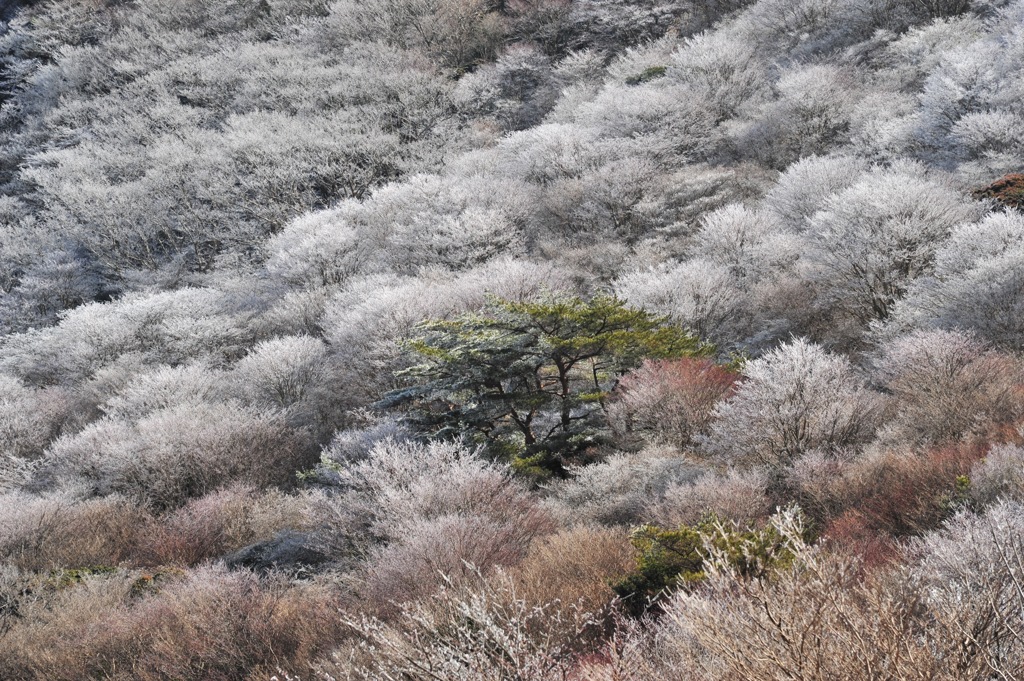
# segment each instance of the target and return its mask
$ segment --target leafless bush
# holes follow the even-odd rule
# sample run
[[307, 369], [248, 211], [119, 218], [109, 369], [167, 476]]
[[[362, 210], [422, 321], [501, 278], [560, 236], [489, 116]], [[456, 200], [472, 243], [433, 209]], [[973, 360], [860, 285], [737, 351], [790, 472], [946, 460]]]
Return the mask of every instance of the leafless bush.
[[623, 433], [636, 432], [652, 443], [673, 445], [683, 452], [689, 447], [694, 436], [704, 432], [711, 422], [713, 409], [718, 402], [731, 394], [737, 376], [705, 359], [686, 358], [677, 360], [647, 361], [638, 369], [621, 379], [610, 405], [610, 419]]
[[0, 442], [6, 455], [20, 459], [34, 459], [39, 457], [48, 443], [57, 436], [72, 407], [72, 401], [66, 391], [60, 388], [33, 389], [24, 385], [15, 378], [0, 374]]
[[971, 495], [974, 500], [981, 505], [993, 504], [1000, 497], [1019, 501], [1024, 500], [1024, 448], [1016, 445], [998, 445], [992, 447], [983, 459], [973, 466], [970, 473]]
[[505, 590], [485, 587], [475, 590], [461, 590], [448, 586], [428, 603], [420, 603], [404, 609], [400, 620], [393, 625], [368, 617], [348, 617], [347, 622], [357, 642], [345, 655], [337, 655], [333, 663], [325, 666], [331, 678], [374, 680], [406, 679], [410, 681], [431, 681], [441, 679], [459, 679], [463, 681], [492, 681], [496, 679], [529, 679], [533, 681], [553, 681], [565, 679], [573, 665], [573, 656], [559, 644], [553, 633], [562, 630], [555, 621], [561, 615], [556, 609], [532, 606]]
[[772, 503], [767, 494], [769, 479], [767, 475], [758, 470], [744, 471], [731, 470], [723, 474], [707, 473], [690, 483], [681, 483], [670, 486], [666, 491], [663, 499], [651, 508], [651, 519], [661, 526], [672, 527], [697, 523], [703, 516], [710, 512], [725, 520], [734, 521], [744, 526], [767, 517], [772, 511]]
[[[581, 630], [591, 637], [604, 633], [606, 626], [596, 626], [589, 630], [580, 626], [580, 617], [592, 619], [595, 625], [607, 625], [615, 595], [610, 585], [621, 578], [635, 567], [634, 551], [629, 542], [628, 534], [624, 529], [589, 526], [576, 526], [536, 540], [523, 560], [506, 573], [516, 593], [526, 604], [560, 612], [560, 618], [552, 618], [552, 623], [574, 624], [566, 633], [579, 638]], [[582, 641], [562, 640], [561, 645], [571, 645]]]
[[125, 499], [116, 497], [79, 501], [71, 497], [55, 496], [43, 497], [20, 493], [11, 493], [0, 497], [0, 560], [25, 570], [47, 570], [64, 567], [77, 567], [101, 565], [116, 565], [133, 557], [140, 538], [150, 520], [149, 514]]
[[86, 574], [80, 578], [36, 587], [36, 595], [18, 602], [19, 616], [4, 636], [0, 652], [0, 675], [8, 679], [72, 681], [88, 678], [155, 680], [194, 678], [232, 680], [267, 678], [279, 669], [302, 674], [314, 657], [324, 653], [339, 636], [341, 626], [332, 591], [318, 584], [292, 584], [275, 577], [261, 580], [249, 572], [230, 573], [221, 568], [205, 568], [184, 576], [118, 571], [112, 573]]
[[940, 531], [922, 539], [910, 547], [912, 582], [920, 595], [929, 625], [929, 637], [944, 659], [948, 678], [969, 679], [1016, 678], [1024, 667], [1024, 633], [1021, 629], [1021, 614], [1024, 610], [1024, 507], [1014, 501], [995, 505], [983, 515], [961, 514]]
[[206, 560], [214, 559], [253, 543], [268, 539], [281, 530], [303, 528], [309, 521], [307, 510], [308, 503], [302, 496], [289, 496], [273, 490], [262, 493], [243, 485], [235, 485], [192, 501], [180, 508], [154, 521], [140, 539], [136, 561], [144, 565], [194, 565]]
[[796, 457], [813, 449], [840, 449], [864, 443], [872, 434], [877, 420], [878, 397], [862, 387], [846, 358], [831, 354], [811, 343], [797, 339], [749, 363], [744, 371], [745, 378], [732, 398], [718, 405], [710, 435], [704, 440], [707, 450], [729, 461], [784, 466], [791, 464]]
[[910, 536], [917, 536], [937, 528], [960, 507], [968, 501], [967, 477], [973, 465], [984, 455], [985, 447], [978, 445], [958, 445], [935, 448], [923, 451], [882, 449], [842, 466], [837, 477], [829, 483], [819, 485], [821, 508], [825, 509], [825, 516], [819, 516], [826, 525], [825, 532], [837, 542], [860, 552], [887, 552], [877, 543]]
[[[649, 653], [640, 660], [647, 669], [643, 675], [614, 677], [664, 680], [686, 678], [756, 681], [792, 679], [824, 679], [942, 678], [943, 663], [922, 639], [927, 622], [912, 617], [916, 595], [897, 579], [864, 576], [856, 560], [805, 543], [799, 517], [787, 511], [771, 521], [782, 538], [778, 555], [768, 557], [779, 566], [763, 572], [738, 569], [736, 559], [709, 545], [705, 580], [698, 588], [678, 592], [665, 604], [665, 616], [650, 634]], [[756, 556], [754, 545], [739, 548], [749, 560]]]
[[139, 500], [156, 509], [176, 507], [234, 481], [246, 481], [256, 485], [290, 484], [296, 472], [310, 465], [302, 435], [288, 428], [279, 413], [256, 411], [226, 404], [208, 404], [176, 407], [157, 411], [133, 423], [112, 419], [100, 420], [72, 437], [62, 438], [49, 450], [40, 480], [63, 485], [87, 484], [100, 494], [119, 493]]
[[971, 335], [953, 331], [919, 331], [899, 339], [887, 347], [877, 369], [879, 377], [894, 397], [892, 408], [895, 414], [887, 425], [885, 437], [890, 440], [912, 444], [950, 442], [972, 434], [983, 434], [1001, 424], [1011, 423], [1024, 413], [1024, 372], [1019, 361], [1011, 356], [988, 349]]
[[324, 553], [355, 568], [361, 562], [364, 594], [371, 598], [371, 607], [393, 612], [394, 604], [427, 596], [447, 577], [459, 582], [461, 577], [471, 578], [474, 571], [486, 573], [496, 566], [513, 564], [522, 558], [534, 538], [554, 530], [553, 519], [512, 476], [508, 467], [484, 461], [460, 444], [436, 442], [425, 445], [387, 439], [376, 443], [364, 459], [333, 464], [335, 491], [317, 503], [320, 527], [315, 537]]
[[595, 523], [611, 525], [642, 522], [652, 506], [665, 494], [668, 488], [689, 482], [701, 475], [703, 469], [671, 448], [663, 446], [644, 449], [638, 454], [614, 454], [604, 462], [579, 468], [572, 479], [551, 484], [546, 504], [565, 525]]
[[485, 513], [479, 511], [419, 519], [404, 524], [402, 534], [370, 556], [365, 582], [359, 593], [369, 600], [369, 606], [381, 612], [394, 612], [393, 604], [427, 598], [446, 581], [460, 586], [477, 581], [478, 575], [492, 572], [497, 567], [517, 564], [524, 557], [533, 538], [554, 528], [549, 517], [536, 508], [502, 517], [496, 507]]

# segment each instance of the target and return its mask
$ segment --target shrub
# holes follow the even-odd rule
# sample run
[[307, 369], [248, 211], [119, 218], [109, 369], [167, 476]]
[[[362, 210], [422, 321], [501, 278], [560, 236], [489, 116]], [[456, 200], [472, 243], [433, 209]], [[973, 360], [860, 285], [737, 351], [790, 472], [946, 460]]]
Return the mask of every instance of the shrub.
[[979, 206], [928, 176], [920, 166], [903, 165], [887, 170], [875, 169], [865, 174], [854, 184], [827, 199], [823, 208], [810, 219], [809, 227], [815, 242], [807, 258], [811, 279], [820, 290], [823, 302], [863, 325], [890, 317], [897, 301], [905, 295], [914, 279], [931, 274], [935, 267], [937, 250], [957, 225], [976, 220], [980, 215]]
[[979, 222], [958, 226], [937, 251], [934, 276], [921, 280], [911, 287], [905, 300], [896, 306], [890, 326], [896, 333], [917, 328], [932, 329], [965, 329], [975, 332], [980, 339], [1004, 350], [1018, 351], [1023, 347], [1024, 329], [1022, 325], [1021, 302], [1024, 289], [1024, 267], [1024, 216], [1012, 211], [992, 213]]
[[[900, 676], [908, 670], [938, 674], [943, 664], [924, 638], [928, 621], [914, 618], [915, 595], [906, 583], [866, 578], [857, 560], [830, 552], [827, 547], [808, 545], [804, 528], [791, 513], [772, 520], [778, 539], [755, 565], [775, 568], [752, 575], [735, 564], [730, 552], [712, 547], [704, 566], [705, 578], [699, 588], [679, 591], [663, 604], [665, 612], [652, 635], [659, 644], [653, 661], [654, 673], [644, 678], [670, 679], [694, 673], [709, 679], [844, 678], [872, 678], [877, 674]], [[740, 545], [740, 554], [753, 557], [759, 552], [756, 544]]]
[[302, 529], [308, 522], [306, 508], [307, 502], [301, 497], [292, 497], [273, 490], [262, 493], [243, 485], [235, 485], [191, 501], [184, 506], [154, 521], [140, 538], [136, 561], [143, 565], [172, 565], [189, 566], [220, 557], [254, 543], [268, 539], [284, 529]]
[[912, 544], [909, 551], [912, 577], [919, 591], [932, 645], [961, 678], [983, 678], [991, 674], [1015, 676], [1024, 661], [1024, 637], [1019, 628], [1017, 614], [1024, 606], [1024, 508], [1012, 501], [995, 505], [979, 516], [964, 512], [948, 522], [942, 529]]
[[[137, 371], [124, 378], [124, 383], [116, 388], [116, 393], [100, 405], [100, 409], [109, 416], [127, 421], [135, 421], [163, 409], [188, 406], [200, 409], [203, 405], [223, 398], [223, 374], [202, 362], [178, 366], [158, 366], [148, 370]], [[121, 381], [115, 379], [115, 385]]]
[[1005, 444], [993, 446], [983, 459], [974, 464], [969, 474], [971, 499], [980, 506], [991, 505], [1001, 498], [1019, 501], [1024, 500], [1024, 446]]
[[267, 678], [276, 671], [304, 673], [312, 659], [323, 653], [341, 634], [334, 593], [318, 584], [294, 584], [277, 577], [261, 580], [251, 573], [230, 573], [222, 568], [206, 568], [184, 575], [107, 570], [45, 588], [19, 604], [20, 616], [8, 632], [0, 649], [0, 671], [4, 678], [73, 681], [88, 678], [120, 678], [121, 670], [130, 670], [131, 678], [143, 681], [201, 678], [243, 681], [252, 678]]
[[684, 451], [690, 446], [694, 437], [704, 433], [711, 421], [714, 406], [733, 392], [737, 376], [728, 370], [705, 359], [682, 358], [677, 360], [645, 361], [641, 367], [622, 377], [609, 403], [613, 424], [618, 420], [625, 432], [635, 432], [653, 443], [668, 444]]
[[516, 594], [531, 606], [545, 606], [560, 610], [566, 615], [581, 612], [598, 616], [607, 613], [615, 597], [610, 584], [622, 578], [634, 565], [634, 554], [624, 529], [579, 525], [535, 540], [523, 560], [506, 572], [515, 588]]
[[866, 541], [873, 543], [875, 538], [917, 536], [934, 529], [969, 502], [970, 482], [969, 474], [973, 464], [982, 457], [985, 450], [981, 445], [959, 445], [931, 449], [921, 453], [893, 450], [876, 453], [851, 464], [841, 477], [837, 489], [836, 511], [831, 525], [825, 527], [825, 534], [837, 533], [853, 540], [854, 546]]
[[34, 389], [26, 386], [16, 379], [0, 374], [0, 438], [6, 455], [20, 459], [37, 459], [49, 443], [58, 435], [72, 408], [72, 401], [66, 391], [60, 388]]
[[324, 365], [328, 351], [322, 341], [308, 336], [292, 336], [272, 339], [259, 344], [244, 358], [235, 365], [234, 372], [242, 393], [256, 406], [262, 408], [288, 408], [299, 402], [325, 380]]
[[814, 344], [797, 339], [745, 365], [744, 376], [734, 396], [717, 406], [710, 434], [704, 441], [705, 450], [729, 461], [787, 467], [797, 456], [814, 449], [839, 449], [864, 443], [872, 434], [877, 416], [877, 397], [863, 388], [846, 359], [829, 353]]
[[364, 581], [360, 592], [381, 612], [394, 611], [394, 604], [429, 596], [446, 578], [460, 584], [463, 579], [474, 580], [477, 573], [488, 574], [493, 568], [518, 562], [525, 554], [532, 540], [555, 529], [550, 517], [515, 479], [508, 467], [484, 461], [474, 452], [458, 444], [438, 442], [426, 444], [385, 440], [374, 445], [365, 459], [332, 464], [335, 489], [320, 502], [316, 511], [321, 525], [316, 534], [317, 547], [337, 562], [356, 568]]
[[50, 448], [40, 474], [40, 482], [71, 485], [87, 484], [100, 495], [117, 493], [139, 500], [155, 509], [174, 508], [232, 482], [246, 481], [256, 485], [287, 485], [293, 482], [295, 472], [311, 464], [302, 435], [288, 428], [280, 414], [224, 404], [210, 404], [202, 406], [182, 406], [155, 411], [133, 424], [110, 418], [96, 422], [74, 436], [62, 438]]
[[984, 435], [1001, 425], [1015, 422], [1024, 412], [1024, 369], [1014, 357], [989, 350], [970, 334], [953, 331], [919, 331], [893, 341], [884, 348], [884, 353], [877, 365], [877, 376], [894, 399], [892, 405], [895, 415], [886, 426], [886, 438], [915, 445], [948, 443], [970, 435]]
[[484, 681], [507, 678], [556, 681], [566, 678], [572, 668], [572, 652], [559, 644], [565, 629], [555, 620], [560, 615], [554, 608], [534, 607], [505, 590], [485, 587], [473, 590], [447, 587], [427, 603], [412, 604], [404, 608], [398, 621], [391, 623], [368, 617], [349, 616], [345, 620], [354, 639], [345, 654], [337, 654], [335, 663], [325, 669], [328, 675], [374, 681], [402, 678], [417, 681], [444, 678], [456, 678], [468, 681]]
[[650, 515], [653, 521], [664, 527], [696, 524], [704, 517], [711, 514], [726, 521], [734, 522], [742, 526], [753, 525], [768, 518], [773, 509], [773, 501], [768, 495], [770, 478], [764, 471], [731, 469], [723, 473], [707, 472], [692, 481], [683, 481], [668, 485], [662, 499], [650, 507]]
[[621, 275], [615, 281], [615, 291], [632, 305], [668, 316], [700, 336], [716, 343], [729, 343], [746, 334], [750, 325], [749, 297], [729, 265], [700, 258], [692, 258], [680, 263], [670, 263]]
[[499, 511], [512, 511], [497, 504], [491, 509], [475, 508], [468, 511], [407, 521], [389, 544], [372, 552], [368, 559], [364, 584], [359, 590], [360, 596], [367, 600], [367, 607], [380, 613], [394, 612], [394, 604], [420, 600], [431, 596], [446, 582], [460, 587], [479, 582], [480, 576], [492, 573], [498, 567], [514, 565], [524, 557], [532, 540], [541, 534], [555, 529], [549, 519], [537, 509], [518, 514], [498, 515]]
[[605, 461], [572, 469], [572, 478], [550, 483], [546, 486], [550, 493], [547, 505], [567, 525], [594, 523], [611, 525], [641, 522], [648, 514], [650, 509], [665, 493], [668, 488], [688, 483], [701, 474], [701, 469], [672, 450], [664, 447], [651, 447], [637, 454], [614, 454]]
[[61, 568], [75, 568], [99, 565], [115, 565], [132, 560], [151, 519], [148, 513], [123, 498], [116, 497], [79, 501], [70, 496], [36, 496], [23, 493], [10, 493], [0, 497], [0, 561], [25, 570], [40, 571]]

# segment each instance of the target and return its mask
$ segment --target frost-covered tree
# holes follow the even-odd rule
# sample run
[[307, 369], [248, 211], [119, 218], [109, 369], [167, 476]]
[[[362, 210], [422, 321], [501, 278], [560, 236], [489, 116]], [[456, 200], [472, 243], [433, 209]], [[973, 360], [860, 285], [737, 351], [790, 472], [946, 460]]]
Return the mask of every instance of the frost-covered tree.
[[991, 214], [978, 223], [959, 226], [937, 251], [935, 269], [932, 276], [920, 280], [910, 287], [907, 297], [895, 307], [890, 330], [920, 328], [971, 329], [986, 341], [1007, 349], [1018, 350], [1023, 347], [1022, 308], [1024, 297], [1024, 218], [1013, 212]]
[[775, 86], [777, 96], [764, 105], [756, 117], [734, 134], [735, 143], [742, 153], [751, 155], [763, 164], [773, 168], [783, 169], [792, 163], [808, 156], [825, 154], [842, 144], [848, 138], [851, 114], [860, 96], [860, 86], [854, 72], [830, 66], [817, 65], [790, 70], [782, 74]]
[[729, 461], [784, 467], [803, 454], [816, 448], [836, 452], [865, 443], [874, 431], [878, 415], [878, 397], [864, 388], [845, 358], [827, 352], [817, 345], [797, 339], [747, 364], [735, 395], [716, 408], [710, 434], [704, 441], [705, 450]]
[[234, 378], [238, 383], [239, 391], [255, 405], [265, 408], [291, 408], [309, 397], [311, 393], [324, 385], [326, 377], [325, 366], [328, 348], [318, 339], [307, 336], [291, 336], [272, 339], [259, 344], [234, 366]]
[[812, 216], [810, 223], [814, 246], [806, 259], [810, 277], [827, 303], [863, 324], [888, 317], [897, 301], [904, 296], [912, 281], [933, 272], [938, 247], [957, 225], [976, 219], [980, 209], [960, 194], [923, 174], [917, 166], [890, 169], [876, 169], [863, 176], [858, 182], [829, 198], [822, 209]]
[[615, 281], [616, 293], [632, 305], [668, 316], [692, 330], [701, 337], [717, 343], [725, 344], [743, 335], [745, 326], [749, 321], [748, 296], [728, 266], [696, 258], [682, 262], [626, 273]]

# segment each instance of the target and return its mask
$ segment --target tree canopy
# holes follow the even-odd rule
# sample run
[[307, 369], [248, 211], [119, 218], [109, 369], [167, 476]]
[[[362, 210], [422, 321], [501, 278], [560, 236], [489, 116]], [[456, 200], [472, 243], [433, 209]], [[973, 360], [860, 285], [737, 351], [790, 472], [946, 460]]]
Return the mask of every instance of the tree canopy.
[[464, 436], [484, 445], [493, 454], [512, 457], [521, 469], [562, 475], [566, 459], [578, 456], [599, 442], [603, 422], [603, 400], [619, 376], [648, 357], [661, 358], [707, 355], [713, 348], [687, 330], [643, 309], [632, 309], [616, 297], [600, 295], [588, 300], [578, 297], [548, 297], [519, 303], [492, 297], [480, 312], [420, 324], [409, 346], [419, 362], [401, 372], [412, 384], [390, 394], [386, 404], [406, 403], [412, 420], [435, 436]]

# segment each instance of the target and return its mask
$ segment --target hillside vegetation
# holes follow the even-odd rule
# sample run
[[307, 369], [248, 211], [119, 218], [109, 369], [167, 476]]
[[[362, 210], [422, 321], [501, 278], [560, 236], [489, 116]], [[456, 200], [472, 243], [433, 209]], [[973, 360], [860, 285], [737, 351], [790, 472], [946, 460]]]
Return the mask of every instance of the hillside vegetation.
[[1024, 0], [52, 0], [1, 4], [0, 43], [0, 679], [15, 681], [147, 680], [582, 681], [966, 681], [1024, 677]]

